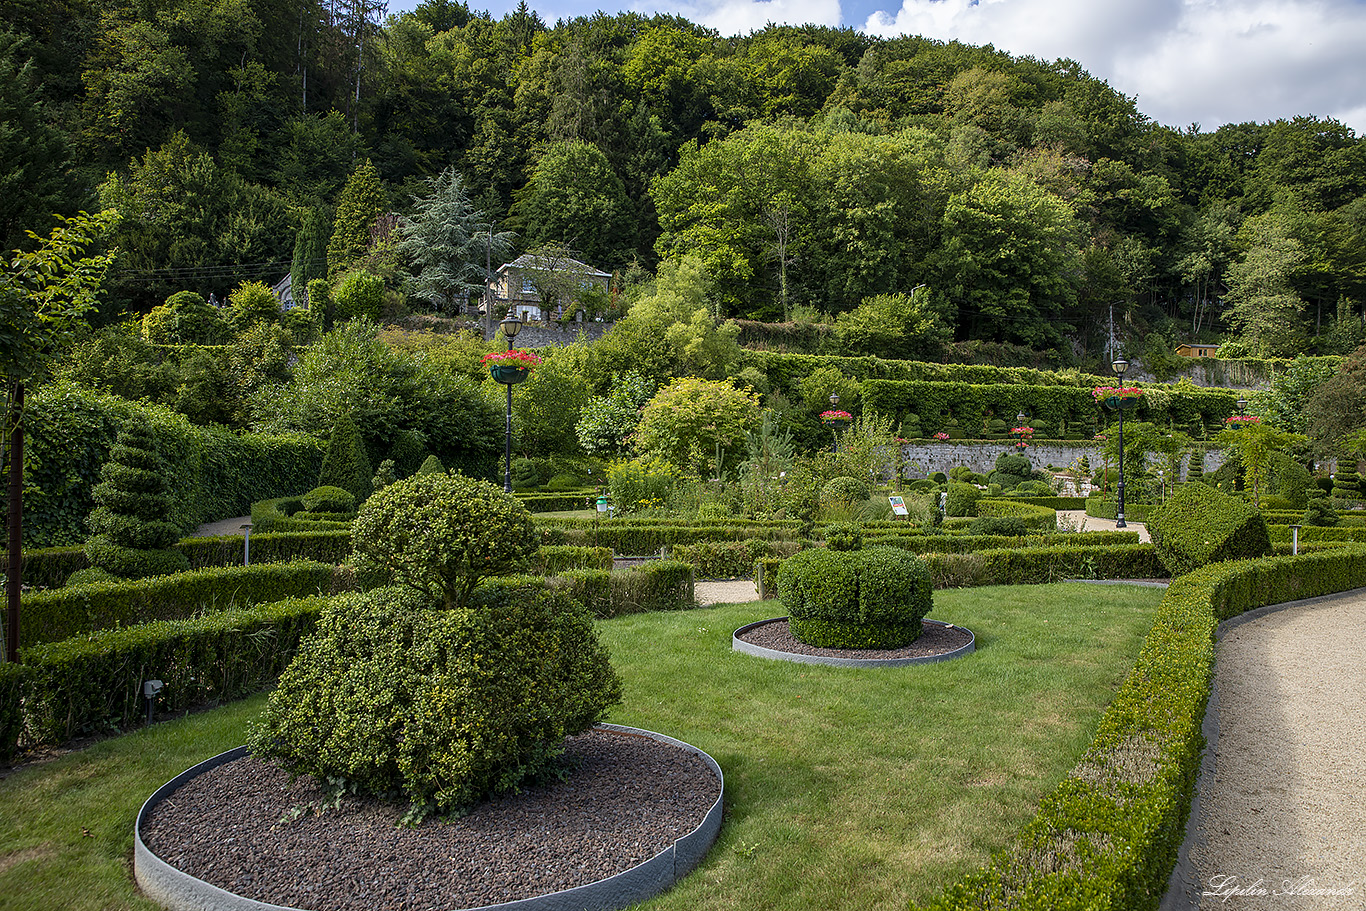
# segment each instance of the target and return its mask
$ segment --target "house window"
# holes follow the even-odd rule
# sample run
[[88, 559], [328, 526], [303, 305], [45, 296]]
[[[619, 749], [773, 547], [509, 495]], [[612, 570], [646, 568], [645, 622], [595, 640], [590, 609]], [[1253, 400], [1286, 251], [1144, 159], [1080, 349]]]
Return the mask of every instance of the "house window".
[[531, 278], [523, 277], [522, 282], [522, 294], [533, 294], [536, 292], [535, 283]]

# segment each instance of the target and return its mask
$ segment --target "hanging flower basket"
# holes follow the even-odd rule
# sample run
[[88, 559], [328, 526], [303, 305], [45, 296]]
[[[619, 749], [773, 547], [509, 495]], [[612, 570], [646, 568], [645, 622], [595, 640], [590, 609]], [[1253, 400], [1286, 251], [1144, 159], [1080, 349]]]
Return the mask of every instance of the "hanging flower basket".
[[848, 426], [852, 420], [852, 415], [848, 412], [836, 410], [829, 410], [820, 414], [820, 419], [823, 423], [836, 429], [842, 429]]
[[1136, 387], [1122, 387], [1098, 386], [1093, 389], [1093, 398], [1113, 410], [1120, 410], [1132, 407], [1138, 401], [1143, 391]]
[[481, 363], [489, 366], [492, 378], [499, 383], [510, 385], [522, 382], [528, 377], [532, 369], [541, 363], [541, 358], [533, 352], [516, 349], [507, 351], [490, 353], [481, 359]]
[[1262, 420], [1259, 416], [1251, 415], [1236, 415], [1225, 419], [1224, 423], [1227, 428], [1236, 429], [1251, 425], [1261, 424]]
[[950, 440], [949, 434], [941, 431], [934, 434], [934, 439], [941, 442]]

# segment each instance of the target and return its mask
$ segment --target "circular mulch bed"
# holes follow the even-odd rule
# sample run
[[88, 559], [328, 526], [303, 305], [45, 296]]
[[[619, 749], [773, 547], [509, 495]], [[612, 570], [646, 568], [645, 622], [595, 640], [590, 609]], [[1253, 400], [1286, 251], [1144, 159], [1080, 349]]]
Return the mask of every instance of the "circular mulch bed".
[[[486, 801], [460, 818], [431, 818], [412, 828], [398, 825], [404, 806], [371, 798], [347, 797], [336, 807], [323, 807], [323, 794], [311, 778], [292, 778], [271, 763], [236, 750], [185, 773], [153, 795], [139, 815], [134, 869], [145, 892], [172, 908], [224, 908], [281, 907], [319, 911], [372, 911], [377, 908], [402, 908], [406, 911], [449, 911], [530, 899], [544, 907], [567, 907], [556, 894], [573, 888], [576, 907], [623, 907], [665, 889], [700, 861], [719, 829], [723, 783], [715, 761], [688, 745], [651, 733], [606, 724], [566, 742], [564, 779]], [[621, 897], [620, 904], [603, 904], [603, 895]]]
[[762, 657], [796, 662], [842, 666], [896, 666], [944, 661], [970, 654], [975, 648], [975, 638], [968, 629], [925, 618], [921, 635], [913, 642], [898, 649], [839, 649], [815, 647], [800, 641], [792, 634], [787, 616], [749, 624], [735, 631], [733, 638], [733, 649]]

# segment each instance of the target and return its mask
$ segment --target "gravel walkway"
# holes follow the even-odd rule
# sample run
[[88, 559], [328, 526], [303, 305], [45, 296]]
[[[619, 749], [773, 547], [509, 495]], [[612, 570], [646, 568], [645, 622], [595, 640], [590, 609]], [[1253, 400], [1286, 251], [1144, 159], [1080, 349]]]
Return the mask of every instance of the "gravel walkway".
[[1209, 741], [1182, 863], [1163, 911], [1226, 909], [1360, 909], [1366, 907], [1366, 764], [1362, 724], [1366, 703], [1366, 588], [1262, 609], [1220, 625], [1214, 690], [1204, 730]]

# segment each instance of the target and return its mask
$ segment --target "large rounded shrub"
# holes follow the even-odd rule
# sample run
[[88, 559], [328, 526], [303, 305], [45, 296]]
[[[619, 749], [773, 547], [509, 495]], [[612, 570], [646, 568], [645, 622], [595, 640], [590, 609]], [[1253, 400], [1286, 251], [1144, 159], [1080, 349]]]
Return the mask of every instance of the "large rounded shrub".
[[1150, 509], [1146, 526], [1158, 557], [1173, 577], [1191, 572], [1211, 562], [1254, 558], [1271, 554], [1271, 547], [1264, 517], [1249, 502], [1223, 493], [1203, 483], [1177, 485], [1175, 492], [1163, 505]]
[[561, 751], [564, 738], [590, 728], [620, 699], [620, 683], [583, 607], [534, 578], [523, 584], [486, 587], [463, 609], [441, 610], [416, 590], [394, 587], [333, 600], [324, 610], [316, 630], [283, 675], [249, 741], [254, 754], [275, 758], [283, 768], [336, 786], [376, 795], [402, 794], [420, 814], [466, 807], [487, 795], [507, 791], [544, 771]]
[[951, 481], [948, 486], [945, 510], [947, 515], [951, 517], [971, 517], [977, 515], [977, 502], [983, 493], [973, 484], [963, 482]]
[[929, 570], [923, 561], [899, 548], [873, 547], [862, 550], [838, 552], [824, 549], [804, 550], [784, 561], [778, 576], [779, 597], [789, 615], [792, 633], [801, 641], [816, 647], [896, 649], [915, 640], [920, 634], [923, 620], [932, 607], [933, 588]]
[[320, 486], [303, 495], [301, 501], [305, 511], [309, 513], [349, 513], [355, 511], [356, 499], [352, 493], [339, 487], [329, 486]]
[[364, 576], [381, 578], [413, 588], [447, 607], [462, 607], [482, 579], [519, 570], [540, 544], [530, 514], [520, 500], [490, 483], [454, 474], [418, 474], [390, 485], [367, 499], [352, 526], [354, 564]]
[[823, 502], [833, 504], [846, 504], [861, 503], [867, 500], [871, 495], [868, 483], [853, 477], [842, 476], [833, 478], [822, 487], [821, 494]]

